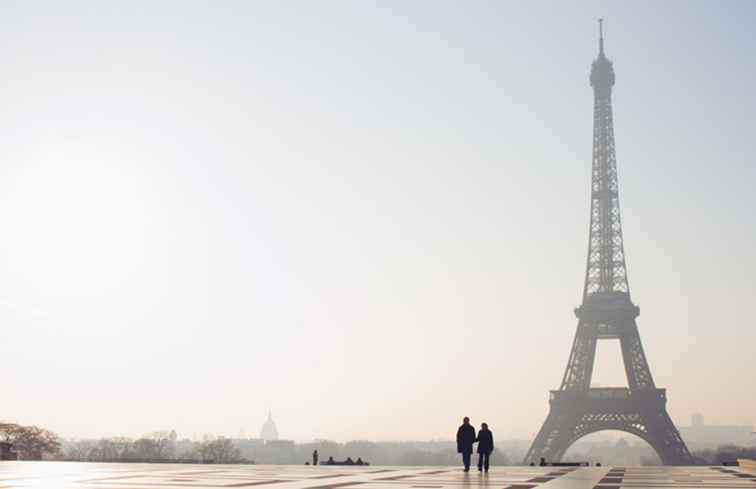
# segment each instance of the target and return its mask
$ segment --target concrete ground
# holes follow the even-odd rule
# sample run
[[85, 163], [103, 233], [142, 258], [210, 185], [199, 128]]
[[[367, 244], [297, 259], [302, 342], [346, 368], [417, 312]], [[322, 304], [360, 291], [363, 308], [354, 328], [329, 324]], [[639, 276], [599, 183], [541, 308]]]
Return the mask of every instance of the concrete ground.
[[241, 465], [115, 464], [52, 462], [0, 462], [0, 488], [17, 488], [57, 489], [74, 488], [104, 489], [215, 488], [228, 488], [265, 486], [258, 489], [339, 489], [475, 489], [479, 488], [514, 489], [606, 489], [633, 488], [716, 489], [756, 489], [756, 474], [729, 467], [594, 467], [576, 468], [542, 467], [492, 467], [488, 474], [481, 474], [474, 468], [467, 475], [458, 467], [378, 467]]

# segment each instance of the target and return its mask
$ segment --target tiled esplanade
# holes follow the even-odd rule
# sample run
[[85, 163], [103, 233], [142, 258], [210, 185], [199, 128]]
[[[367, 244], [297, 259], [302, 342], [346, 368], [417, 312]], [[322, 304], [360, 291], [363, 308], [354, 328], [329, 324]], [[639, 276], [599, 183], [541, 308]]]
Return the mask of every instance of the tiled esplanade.
[[756, 489], [756, 474], [736, 467], [564, 467], [492, 467], [488, 474], [481, 474], [476, 471], [465, 474], [460, 467], [357, 467], [234, 465], [128, 464], [71, 463], [63, 462], [3, 462], [0, 466], [0, 488], [111, 489], [208, 488], [236, 488], [260, 486], [260, 489], [347, 489], [351, 488], [368, 489], [494, 489], [610, 489], [635, 488], [712, 489]]

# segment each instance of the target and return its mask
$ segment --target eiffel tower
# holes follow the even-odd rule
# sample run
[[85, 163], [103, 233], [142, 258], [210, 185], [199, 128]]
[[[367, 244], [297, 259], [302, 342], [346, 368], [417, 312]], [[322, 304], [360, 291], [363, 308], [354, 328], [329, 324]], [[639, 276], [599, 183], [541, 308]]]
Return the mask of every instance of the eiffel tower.
[[[604, 430], [619, 430], [636, 435], [652, 446], [666, 465], [691, 465], [694, 460], [666, 411], [666, 390], [655, 386], [644, 352], [636, 323], [640, 309], [631, 301], [626, 268], [620, 212], [611, 98], [615, 77], [612, 62], [605, 56], [602, 23], [599, 19], [599, 53], [591, 68], [590, 83], [594, 91], [594, 123], [590, 221], [587, 262], [582, 305], [575, 310], [578, 326], [561, 387], [550, 392], [550, 412], [523, 462], [560, 461], [569, 446], [585, 435]], [[591, 383], [597, 340], [619, 339], [629, 388], [592, 388]]]

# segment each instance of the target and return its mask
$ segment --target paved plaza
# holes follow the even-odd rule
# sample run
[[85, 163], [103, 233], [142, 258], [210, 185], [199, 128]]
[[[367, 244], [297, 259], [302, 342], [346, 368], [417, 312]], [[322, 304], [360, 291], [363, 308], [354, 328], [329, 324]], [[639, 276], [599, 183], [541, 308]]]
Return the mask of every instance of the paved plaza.
[[716, 489], [756, 489], [756, 474], [729, 467], [586, 467], [582, 468], [534, 467], [493, 467], [487, 475], [474, 470], [467, 474], [457, 467], [333, 467], [243, 465], [110, 464], [54, 462], [0, 462], [0, 488], [31, 488], [48, 489], [59, 488], [98, 489], [197, 488], [225, 488], [269, 486], [273, 489], [426, 489], [486, 488], [507, 489], [609, 489], [632, 488]]

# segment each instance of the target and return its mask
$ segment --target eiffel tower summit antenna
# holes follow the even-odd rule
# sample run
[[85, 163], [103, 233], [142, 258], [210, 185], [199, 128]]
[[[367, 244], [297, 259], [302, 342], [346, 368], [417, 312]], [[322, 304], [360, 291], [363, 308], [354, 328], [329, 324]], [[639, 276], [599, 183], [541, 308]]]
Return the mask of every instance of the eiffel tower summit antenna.
[[[538, 461], [542, 458], [557, 463], [571, 445], [583, 436], [603, 430], [619, 430], [638, 436], [654, 448], [665, 465], [693, 465], [694, 460], [666, 411], [666, 390], [656, 387], [644, 352], [636, 322], [640, 310], [631, 300], [627, 274], [621, 219], [611, 97], [615, 79], [613, 64], [605, 55], [603, 41], [603, 19], [599, 19], [599, 54], [591, 65], [590, 80], [594, 95], [593, 147], [588, 247], [582, 304], [575, 311], [578, 321], [576, 334], [560, 388], [550, 393], [550, 411], [524, 460], [525, 464]], [[591, 388], [597, 341], [607, 339], [619, 340], [626, 374], [628, 387]]]

